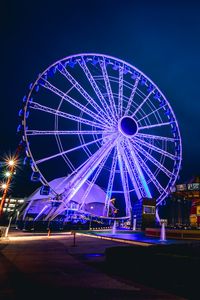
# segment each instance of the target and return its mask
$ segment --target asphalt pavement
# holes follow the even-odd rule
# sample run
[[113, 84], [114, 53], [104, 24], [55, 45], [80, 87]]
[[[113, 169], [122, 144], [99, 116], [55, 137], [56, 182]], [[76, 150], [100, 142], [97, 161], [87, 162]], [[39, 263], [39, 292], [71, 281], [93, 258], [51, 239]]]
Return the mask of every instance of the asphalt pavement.
[[[74, 243], [74, 236], [69, 234], [56, 235], [56, 234], [48, 236], [45, 234], [29, 234], [15, 231], [9, 233], [9, 238], [0, 240], [0, 300], [27, 299], [69, 299], [69, 297], [73, 299], [118, 300], [134, 299], [177, 300], [185, 299], [154, 288], [147, 287], [135, 282], [109, 274], [105, 269], [105, 261], [104, 252], [107, 247], [119, 246], [119, 243], [107, 240], [96, 239], [88, 236], [77, 236]], [[120, 243], [121, 247], [124, 244]]]

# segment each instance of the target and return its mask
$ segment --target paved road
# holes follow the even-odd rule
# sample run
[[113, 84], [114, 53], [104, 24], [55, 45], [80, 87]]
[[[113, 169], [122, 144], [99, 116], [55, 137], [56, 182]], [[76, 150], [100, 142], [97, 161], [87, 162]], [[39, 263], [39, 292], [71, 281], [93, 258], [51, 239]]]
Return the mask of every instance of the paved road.
[[39, 237], [35, 236], [32, 238], [21, 235], [19, 238], [13, 238], [6, 242], [0, 242], [0, 300], [27, 299], [68, 299], [70, 295], [74, 299], [96, 299], [113, 300], [140, 299], [181, 300], [182, 298], [157, 290], [145, 287], [141, 285], [112, 276], [105, 273], [102, 268], [96, 267], [101, 264], [104, 258], [102, 254], [104, 253], [106, 247], [110, 247], [118, 244], [114, 242], [80, 236], [76, 237], [76, 246], [73, 248], [73, 236], [63, 236]]

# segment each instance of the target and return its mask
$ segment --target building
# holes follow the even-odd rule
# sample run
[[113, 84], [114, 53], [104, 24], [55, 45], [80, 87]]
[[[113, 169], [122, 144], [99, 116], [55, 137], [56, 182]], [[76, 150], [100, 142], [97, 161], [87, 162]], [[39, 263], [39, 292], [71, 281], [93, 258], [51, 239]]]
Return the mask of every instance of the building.
[[196, 227], [200, 227], [200, 176], [195, 176], [189, 180], [184, 183], [177, 184], [166, 201], [165, 206], [161, 206], [159, 212], [161, 212], [163, 218], [167, 218], [168, 222], [168, 225], [178, 227], [186, 226]]
[[[3, 213], [9, 215], [13, 215], [13, 214], [15, 215], [21, 208], [24, 203], [25, 199], [26, 198], [20, 197], [14, 197], [10, 196], [5, 199], [5, 202], [3, 208]], [[0, 200], [1, 202], [1, 197]]]
[[[53, 193], [53, 189], [57, 195], [60, 195], [66, 191], [67, 191], [67, 178], [63, 177], [61, 178], [57, 178], [51, 181], [49, 185], [51, 188], [48, 193], [44, 193], [41, 187], [39, 188], [27, 198], [20, 212], [20, 219], [26, 221], [40, 221], [44, 220], [46, 221], [50, 218], [52, 214], [61, 203], [62, 202], [59, 197], [55, 197], [55, 193]], [[86, 181], [81, 187], [71, 200], [66, 204], [66, 209], [57, 217], [65, 221], [70, 218], [72, 214], [92, 215], [100, 217], [104, 215], [104, 209], [106, 194], [98, 185], [94, 184], [90, 187], [89, 185], [89, 181]], [[113, 207], [112, 202], [109, 206]]]

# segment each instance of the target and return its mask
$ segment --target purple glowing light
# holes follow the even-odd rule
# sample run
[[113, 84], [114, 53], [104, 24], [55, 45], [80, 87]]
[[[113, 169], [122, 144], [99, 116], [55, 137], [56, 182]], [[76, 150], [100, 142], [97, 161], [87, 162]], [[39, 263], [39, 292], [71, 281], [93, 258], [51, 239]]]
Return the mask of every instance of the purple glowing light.
[[[104, 216], [109, 216], [111, 199], [118, 198], [122, 201], [126, 217], [130, 216], [134, 203], [133, 199], [140, 199], [144, 197], [157, 198], [157, 206], [162, 202], [175, 182], [179, 172], [182, 154], [181, 138], [177, 122], [172, 109], [166, 98], [156, 85], [143, 73], [135, 67], [123, 61], [110, 56], [99, 54], [88, 53], [69, 56], [58, 61], [46, 69], [31, 86], [30, 90], [25, 103], [23, 124], [25, 133], [24, 138], [27, 144], [27, 152], [32, 162], [33, 171], [39, 173], [41, 182], [46, 186], [56, 175], [49, 172], [56, 163], [57, 171], [65, 169], [65, 174], [69, 174], [67, 178], [62, 180], [67, 186], [59, 196], [61, 202], [58, 207], [49, 211], [45, 218], [51, 220], [64, 213], [70, 202], [83, 185], [87, 182], [88, 186], [81, 198], [79, 210], [84, 212], [86, 200], [94, 184], [99, 184], [106, 193], [104, 208]], [[46, 154], [43, 150], [42, 143], [46, 146], [46, 141], [51, 145]], [[38, 145], [40, 151], [36, 150], [32, 145]], [[51, 189], [57, 198], [56, 189]], [[37, 218], [45, 213], [45, 208]], [[49, 122], [45, 123], [48, 116]], [[33, 92], [37, 89], [37, 93]]]

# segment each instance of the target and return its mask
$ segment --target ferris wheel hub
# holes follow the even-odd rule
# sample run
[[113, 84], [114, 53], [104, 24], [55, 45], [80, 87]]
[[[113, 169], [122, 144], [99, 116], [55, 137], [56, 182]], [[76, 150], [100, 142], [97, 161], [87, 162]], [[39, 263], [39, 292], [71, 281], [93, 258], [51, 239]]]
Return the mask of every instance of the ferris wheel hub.
[[138, 126], [136, 121], [130, 116], [123, 116], [119, 121], [118, 126], [118, 130], [125, 136], [129, 138], [133, 137], [137, 132], [138, 130]]

